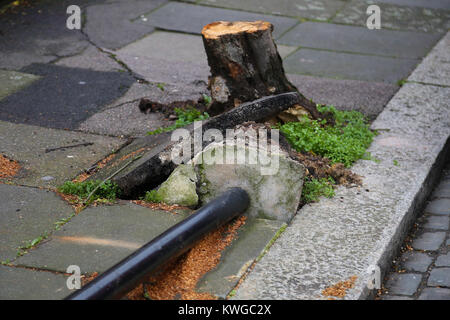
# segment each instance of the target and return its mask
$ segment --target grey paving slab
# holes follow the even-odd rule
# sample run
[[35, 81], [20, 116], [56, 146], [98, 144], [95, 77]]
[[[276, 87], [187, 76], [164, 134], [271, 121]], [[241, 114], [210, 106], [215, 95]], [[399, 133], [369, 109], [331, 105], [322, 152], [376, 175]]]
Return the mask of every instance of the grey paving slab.
[[64, 272], [69, 265], [78, 265], [82, 273], [103, 272], [155, 237], [186, 217], [183, 213], [176, 214], [158, 210], [154, 210], [130, 203], [117, 205], [94, 207], [87, 208], [73, 218], [59, 230], [52, 234], [49, 240], [15, 261], [14, 265], [19, 265]]
[[88, 69], [96, 71], [113, 72], [118, 71], [123, 72], [124, 68], [105, 53], [100, 51], [99, 49], [92, 45], [89, 45], [83, 52], [77, 55], [69, 57], [62, 58], [56, 61], [55, 65], [68, 67], [71, 68], [75, 68]]
[[197, 286], [197, 290], [201, 292], [208, 292], [224, 300], [230, 292], [236, 285], [242, 276], [251, 265], [263, 252], [266, 247], [275, 236], [280, 229], [285, 224], [279, 221], [263, 219], [252, 219], [239, 229], [237, 236], [233, 241], [222, 253], [221, 260], [217, 267], [202, 277]]
[[419, 7], [425, 8], [442, 9], [450, 10], [450, 3], [446, 0], [372, 0], [373, 3], [382, 3], [393, 4], [402, 6]]
[[423, 227], [426, 229], [443, 230], [449, 230], [450, 218], [450, 217], [446, 216], [429, 216], [426, 221], [426, 223]]
[[41, 77], [31, 74], [23, 73], [14, 71], [0, 70], [0, 100], [13, 93], [22, 89], [40, 78]]
[[435, 266], [440, 267], [450, 267], [450, 253], [446, 253], [448, 254], [439, 255], [436, 260], [435, 262]]
[[361, 53], [406, 58], [420, 58], [427, 54], [428, 52], [441, 37], [443, 35], [437, 34], [428, 34], [420, 32], [414, 32], [387, 30], [383, 29], [377, 30], [371, 30], [365, 27], [352, 26], [313, 22], [305, 22], [298, 25], [283, 35], [278, 41], [282, 44], [338, 51]]
[[132, 22], [133, 19], [145, 14], [167, 2], [167, 0], [154, 0], [152, 1], [117, 2], [93, 5], [86, 8], [86, 21], [83, 29], [91, 41], [98, 46], [111, 49], [116, 49], [136, 40], [151, 32], [155, 29], [149, 24], [137, 24]]
[[201, 0], [200, 3], [215, 6], [234, 9], [271, 14], [295, 17], [310, 18], [320, 20], [329, 20], [345, 3], [345, 1], [339, 0], [299, 0], [295, 1], [287, 0], [280, 0], [276, 1], [266, 0]]
[[[401, 6], [392, 4], [376, 2], [382, 12], [381, 17], [381, 29], [388, 29], [409, 30], [436, 33], [446, 33], [450, 26], [450, 11], [448, 10], [425, 8], [410, 6]], [[367, 7], [374, 2], [370, 0], [352, 0], [345, 5], [332, 20], [333, 22], [356, 25], [365, 26], [368, 16], [366, 12]]]
[[425, 232], [414, 240], [412, 244], [412, 248], [419, 250], [434, 251], [439, 249], [445, 238], [445, 232]]
[[296, 50], [297, 50], [297, 47], [291, 46], [289, 46], [277, 44], [277, 49], [282, 59], [283, 59]]
[[450, 215], [450, 199], [442, 198], [444, 199], [436, 199], [430, 202], [425, 209], [425, 212], [432, 214], [441, 215]]
[[136, 56], [141, 56], [172, 61], [180, 61], [191, 62], [208, 63], [201, 36], [179, 33], [173, 32], [157, 31], [135, 42], [130, 44], [119, 50], [116, 52]]
[[410, 81], [414, 81], [433, 84], [450, 86], [450, 33], [449, 31], [435, 47], [433, 51], [426, 57], [420, 65], [411, 75], [408, 79]]
[[373, 82], [353, 80], [341, 80], [315, 77], [291, 74], [287, 74], [289, 80], [309, 99], [311, 99], [317, 103], [331, 105], [336, 107], [341, 110], [355, 110], [360, 112], [367, 116], [370, 120], [374, 120], [393, 96], [399, 87], [396, 85], [379, 82]]
[[58, 196], [51, 191], [34, 188], [14, 186], [4, 184], [0, 184], [1, 203], [0, 210], [0, 261], [12, 260], [16, 257], [19, 247], [27, 245], [28, 241], [32, 241], [45, 233], [49, 233], [55, 229], [55, 222], [61, 219], [66, 218], [74, 213], [73, 209]]
[[450, 182], [449, 180], [445, 180], [439, 184], [433, 192], [432, 194], [432, 198], [450, 198]]
[[387, 295], [382, 297], [382, 300], [415, 300], [411, 297], [405, 296], [395, 296]]
[[415, 251], [408, 251], [401, 256], [402, 266], [408, 271], [423, 272], [427, 271], [433, 260], [431, 257], [424, 253], [419, 252]]
[[412, 274], [404, 273], [402, 274], [396, 273], [391, 274], [386, 284], [386, 288], [390, 294], [399, 295], [407, 295], [411, 296], [416, 292], [422, 279], [422, 275], [416, 274]]
[[284, 59], [284, 66], [287, 73], [292, 73], [333, 78], [340, 79], [349, 79], [380, 82], [396, 83], [401, 79], [406, 78], [414, 68], [419, 60], [411, 59], [404, 59], [387, 57], [353, 54], [318, 50], [306, 49], [301, 49]]
[[[105, 157], [125, 143], [125, 139], [120, 139], [63, 130], [59, 130], [12, 123], [0, 121], [0, 152], [12, 159], [18, 161], [22, 168], [16, 177], [9, 179], [16, 183], [31, 186], [55, 187], [72, 178]], [[46, 152], [46, 149], [58, 148], [82, 144], [87, 142], [91, 145], [62, 149]]]
[[221, 20], [226, 21], [232, 21], [239, 20], [243, 21], [264, 20], [270, 22], [274, 25], [273, 37], [276, 38], [299, 22], [296, 19], [270, 15], [266, 15], [241, 11], [217, 8], [189, 4], [178, 2], [171, 2], [146, 16], [146, 22], [139, 18], [136, 23], [148, 24], [163, 29], [168, 30], [179, 31], [189, 33], [200, 34], [203, 27], [212, 22]]
[[[414, 84], [404, 84], [372, 124], [372, 129], [381, 129], [368, 150], [380, 162], [370, 161], [358, 161], [352, 166], [352, 171], [364, 177], [362, 189], [340, 187], [336, 189], [335, 197], [302, 207], [290, 224], [264, 257], [260, 260], [238, 288], [235, 299], [326, 299], [321, 295], [322, 290], [332, 284], [349, 279], [353, 275], [357, 276], [354, 288], [348, 290], [345, 299], [366, 299], [370, 293], [367, 284], [370, 279], [368, 267], [378, 265], [383, 271], [393, 261], [387, 256], [400, 241], [397, 231], [405, 229], [405, 220], [412, 219], [411, 209], [423, 191], [423, 184], [450, 134], [450, 116], [446, 111], [445, 101], [450, 98], [450, 90], [446, 88]], [[393, 164], [393, 159], [397, 159], [402, 167]]]
[[[68, 16], [66, 12], [67, 8], [73, 2], [68, 0], [60, 1], [42, 1], [31, 6], [21, 6], [18, 11], [2, 14], [0, 21], [0, 30], [2, 30], [2, 41], [0, 41], [0, 68], [16, 70], [33, 63], [47, 63], [54, 60], [58, 57], [73, 55], [82, 51], [88, 44], [88, 42], [80, 31], [66, 28], [66, 20]], [[83, 6], [89, 0], [81, 0], [76, 3]]]
[[450, 289], [442, 288], [426, 288], [425, 287], [418, 298], [418, 300], [450, 300]]
[[62, 299], [72, 292], [66, 287], [67, 276], [60, 274], [42, 271], [36, 271], [23, 268], [19, 268], [6, 266], [0, 266], [0, 300], [57, 300]]
[[98, 111], [105, 105], [113, 101], [123, 95], [131, 84], [135, 81], [127, 72], [105, 72], [51, 65], [33, 64], [22, 70], [26, 72], [41, 76], [41, 78], [25, 88], [8, 96], [0, 101], [0, 120], [64, 129], [75, 129], [79, 123]]
[[428, 287], [429, 286], [450, 287], [450, 268], [434, 268], [430, 273], [427, 283]]

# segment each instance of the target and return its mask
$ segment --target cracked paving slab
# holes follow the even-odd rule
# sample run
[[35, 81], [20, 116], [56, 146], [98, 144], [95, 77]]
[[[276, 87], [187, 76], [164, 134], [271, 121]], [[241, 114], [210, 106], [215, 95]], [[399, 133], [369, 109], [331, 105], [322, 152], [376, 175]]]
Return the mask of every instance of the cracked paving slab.
[[[7, 179], [14, 183], [31, 186], [55, 187], [74, 177], [122, 146], [126, 141], [122, 139], [62, 130], [58, 130], [0, 121], [0, 152], [9, 158], [18, 161], [22, 167], [17, 176]], [[90, 145], [64, 149], [60, 147], [83, 144], [83, 142]], [[54, 148], [60, 148], [50, 152], [45, 151]]]

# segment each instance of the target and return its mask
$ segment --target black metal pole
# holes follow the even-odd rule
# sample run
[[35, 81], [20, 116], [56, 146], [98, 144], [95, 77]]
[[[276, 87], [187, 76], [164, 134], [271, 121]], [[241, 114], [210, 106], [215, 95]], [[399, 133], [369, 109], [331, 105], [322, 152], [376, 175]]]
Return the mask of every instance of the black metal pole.
[[230, 221], [246, 210], [250, 202], [248, 195], [242, 188], [231, 188], [198, 210], [190, 216], [166, 231], [105, 272], [85, 286], [68, 296], [65, 300], [92, 300], [115, 299], [119, 298], [137, 285], [142, 278], [173, 258], [181, 255], [189, 249], [206, 234]]

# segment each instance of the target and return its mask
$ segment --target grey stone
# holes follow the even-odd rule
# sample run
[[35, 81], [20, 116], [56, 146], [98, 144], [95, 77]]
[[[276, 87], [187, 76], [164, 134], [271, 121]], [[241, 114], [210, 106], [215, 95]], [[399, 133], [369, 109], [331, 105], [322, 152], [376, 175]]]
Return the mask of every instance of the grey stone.
[[2, 196], [2, 204], [0, 208], [0, 261], [13, 260], [18, 252], [19, 247], [25, 246], [31, 241], [46, 233], [51, 233], [55, 228], [55, 222], [61, 219], [71, 216], [74, 212], [72, 208], [53, 192], [39, 189], [0, 184], [0, 193]]
[[432, 214], [441, 215], [450, 215], [450, 199], [444, 199], [436, 199], [430, 202], [425, 209], [425, 212]]
[[450, 239], [447, 239], [446, 244], [446, 246], [450, 246]]
[[450, 217], [446, 216], [429, 216], [426, 221], [428, 222], [424, 225], [425, 230], [426, 229], [445, 230], [449, 230]]
[[262, 20], [270, 22], [274, 25], [273, 38], [277, 38], [283, 33], [299, 22], [295, 19], [290, 18], [232, 10], [195, 5], [177, 2], [171, 2], [146, 16], [147, 21], [136, 20], [136, 23], [148, 24], [166, 30], [180, 31], [188, 33], [200, 34], [203, 27], [212, 22], [220, 20], [225, 21], [233, 21], [237, 20], [242, 21]]
[[282, 44], [337, 51], [353, 52], [404, 58], [422, 58], [440, 38], [440, 34], [430, 34], [411, 32], [387, 30], [371, 30], [366, 27], [360, 27], [312, 22], [306, 22], [298, 25], [290, 30], [277, 41]]
[[123, 54], [140, 57], [141, 56], [150, 58], [161, 59], [169, 61], [175, 61], [194, 62], [207, 64], [207, 59], [201, 36], [172, 32], [157, 31], [135, 42], [128, 45], [117, 51], [118, 54]]
[[194, 206], [198, 204], [198, 196], [196, 190], [196, 184], [198, 180], [196, 173], [192, 165], [180, 165], [172, 172], [168, 179], [161, 184], [156, 193], [158, 198], [160, 198], [162, 202], [170, 205], [175, 204], [186, 206]]
[[418, 300], [450, 300], [450, 289], [442, 288], [424, 288], [419, 297], [418, 296]]
[[408, 79], [410, 81], [414, 81], [433, 84], [450, 86], [450, 67], [449, 69], [450, 61], [450, 32], [448, 32], [424, 60], [420, 65], [411, 75]]
[[422, 279], [422, 275], [415, 274], [411, 274], [403, 273], [405, 274], [393, 273], [389, 278], [386, 284], [387, 289], [390, 294], [409, 295], [413, 295], [417, 290], [419, 286]]
[[106, 53], [101, 51], [97, 48], [90, 44], [83, 52], [77, 55], [63, 58], [55, 62], [55, 65], [63, 66], [71, 68], [75, 68], [90, 69], [90, 70], [107, 72], [115, 71], [119, 71], [123, 72], [124, 68], [111, 57]]
[[432, 262], [432, 258], [427, 255], [427, 254], [414, 251], [408, 251], [401, 256], [402, 266], [408, 271], [425, 272], [431, 264]]
[[450, 268], [434, 268], [430, 273], [427, 284], [429, 286], [450, 287]]
[[436, 261], [435, 262], [435, 266], [440, 267], [450, 267], [450, 253], [446, 253], [448, 254], [438, 256]]
[[450, 5], [448, 1], [444, 0], [372, 0], [372, 2], [377, 3], [382, 3], [393, 4], [403, 6], [420, 7], [424, 8], [443, 9], [450, 10]]
[[[1, 152], [6, 155], [11, 159], [18, 161], [22, 168], [16, 177], [10, 178], [13, 182], [30, 186], [35, 186], [56, 187], [80, 173], [108, 155], [113, 151], [118, 149], [127, 141], [120, 139], [69, 131], [44, 128], [20, 124], [16, 124], [0, 121], [0, 138]], [[44, 152], [48, 149], [80, 144], [82, 143], [94, 143], [91, 145], [65, 149], [63, 148], [50, 152]], [[45, 181], [40, 178], [51, 175], [54, 179]]]
[[133, 1], [132, 5], [128, 2], [121, 2], [104, 4], [92, 5], [86, 8], [86, 22], [84, 28], [84, 32], [88, 35], [89, 39], [98, 46], [112, 49], [116, 49], [136, 40], [151, 32], [155, 29], [150, 24], [137, 24], [130, 21], [162, 5], [167, 0], [155, 0], [153, 1]]
[[332, 0], [295, 0], [297, 1], [285, 0], [274, 1], [268, 0], [201, 0], [200, 3], [215, 6], [234, 9], [250, 11], [278, 15], [316, 19], [325, 21], [331, 18], [345, 3], [345, 1], [339, 0], [334, 1]]
[[35, 75], [13, 71], [0, 70], [0, 100], [13, 93], [20, 90], [25, 87], [29, 85], [41, 77]]
[[321, 104], [332, 105], [341, 110], [355, 110], [361, 112], [371, 120], [375, 119], [398, 89], [399, 86], [380, 82], [370, 82], [354, 80], [341, 80], [322, 78], [307, 76], [288, 74], [289, 79], [298, 89], [304, 95], [315, 102]]
[[[363, 176], [363, 189], [338, 187], [334, 198], [303, 206], [280, 237], [268, 252], [255, 266], [238, 288], [234, 299], [326, 299], [321, 294], [323, 289], [334, 283], [349, 279], [353, 274], [358, 277], [352, 289], [348, 290], [345, 299], [367, 299], [371, 291], [366, 287], [370, 278], [367, 269], [377, 264], [381, 269], [390, 267], [391, 259], [387, 258], [401, 240], [407, 227], [414, 217], [411, 208], [423, 202], [427, 191], [425, 181], [430, 171], [434, 166], [450, 134], [450, 115], [447, 111], [447, 102], [450, 97], [450, 89], [416, 84], [404, 84], [372, 124], [371, 128], [380, 130], [368, 150], [380, 162], [360, 160], [353, 165], [352, 171]], [[393, 165], [393, 159], [397, 159], [402, 167]]]
[[279, 54], [282, 59], [286, 58], [286, 57], [296, 50], [297, 50], [297, 47], [283, 45], [277, 44], [277, 49]]
[[306, 49], [301, 49], [284, 59], [284, 66], [287, 73], [293, 73], [334, 78], [339, 79], [348, 79], [383, 82], [395, 83], [400, 80], [407, 77], [409, 73], [413, 70], [418, 61], [413, 59], [398, 59], [387, 57], [373, 56], [334, 52]]
[[449, 180], [445, 180], [438, 185], [432, 194], [432, 198], [450, 198], [450, 182]]
[[[386, 29], [393, 29], [419, 31], [425, 32], [438, 33], [447, 32], [450, 26], [450, 11], [436, 9], [406, 6], [399, 6], [392, 4], [377, 2], [382, 13], [381, 24], [381, 28]], [[370, 0], [352, 0], [346, 4], [344, 8], [331, 20], [339, 23], [366, 26], [367, 17], [366, 10], [369, 5], [375, 3]]]
[[[270, 155], [268, 150], [261, 149], [261, 143], [268, 143], [256, 140], [256, 130], [252, 129], [255, 136], [247, 128], [243, 130], [235, 129], [237, 135], [242, 132], [242, 138], [211, 143], [192, 159], [198, 173], [199, 183], [199, 197], [202, 203], [206, 203], [218, 196], [231, 187], [239, 187], [247, 191], [250, 199], [250, 205], [246, 212], [251, 217], [266, 218], [289, 222], [299, 205], [304, 175], [304, 169], [303, 165], [289, 158], [286, 152], [272, 142]], [[244, 134], [249, 137], [249, 144], [245, 145]]]
[[[128, 88], [135, 80], [128, 73], [120, 72], [102, 72], [85, 69], [69, 68], [61, 66], [33, 64], [21, 70], [22, 71], [42, 76], [40, 79], [19, 92], [10, 95], [0, 101], [0, 120], [64, 129], [75, 129], [79, 123], [98, 111], [105, 105], [110, 103], [125, 93]], [[17, 105], [22, 106], [17, 109]]]
[[63, 275], [45, 271], [39, 271], [22, 268], [11, 267], [7, 266], [0, 266], [0, 300], [57, 300], [62, 299], [71, 293], [67, 287], [66, 282], [68, 277]]
[[154, 210], [130, 203], [125, 204], [90, 207], [84, 210], [72, 219], [59, 230], [53, 233], [49, 240], [18, 259], [14, 261], [14, 265], [32, 267], [49, 270], [65, 272], [69, 265], [78, 265], [82, 273], [103, 272], [175, 224], [184, 219], [186, 215], [180, 212], [176, 214], [159, 210]]
[[230, 292], [236, 285], [240, 279], [252, 264], [256, 260], [264, 253], [265, 248], [271, 244], [282, 230], [284, 223], [275, 220], [259, 219], [249, 219], [238, 231], [236, 238], [233, 241], [222, 253], [221, 260], [217, 267], [203, 276], [197, 285], [197, 291], [210, 293], [224, 300]]
[[396, 296], [386, 295], [381, 298], [383, 300], [414, 300], [413, 298], [405, 296]]
[[445, 238], [445, 232], [426, 232], [421, 235], [414, 240], [412, 244], [412, 247], [418, 250], [434, 251], [439, 249]]

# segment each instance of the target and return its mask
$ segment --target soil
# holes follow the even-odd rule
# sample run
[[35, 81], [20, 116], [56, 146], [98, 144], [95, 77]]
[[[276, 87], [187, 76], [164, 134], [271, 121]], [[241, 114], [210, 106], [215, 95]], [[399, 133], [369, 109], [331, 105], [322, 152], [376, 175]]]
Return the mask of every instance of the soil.
[[17, 161], [10, 159], [5, 156], [1, 154], [0, 155], [0, 179], [9, 178], [10, 178], [16, 175], [19, 171], [21, 167]]
[[184, 110], [190, 108], [188, 107], [193, 107], [201, 112], [207, 111], [207, 106], [202, 99], [196, 101], [192, 100], [180, 101], [175, 101], [171, 103], [165, 104], [150, 100], [146, 98], [142, 98], [138, 106], [141, 112], [145, 113], [154, 112], [158, 112], [163, 114], [170, 120], [176, 119], [175, 107]]
[[223, 251], [233, 240], [236, 237], [238, 229], [245, 223], [246, 217], [242, 216], [227, 225], [223, 226], [207, 235], [186, 253], [168, 265], [162, 272], [155, 276], [150, 276], [141, 290], [140, 285], [132, 291], [126, 296], [130, 299], [140, 299], [145, 295], [151, 299], [156, 300], [167, 300], [171, 299], [184, 300], [206, 300], [217, 299], [213, 295], [206, 293], [196, 291], [196, 285], [203, 275], [215, 268], [219, 263]]

